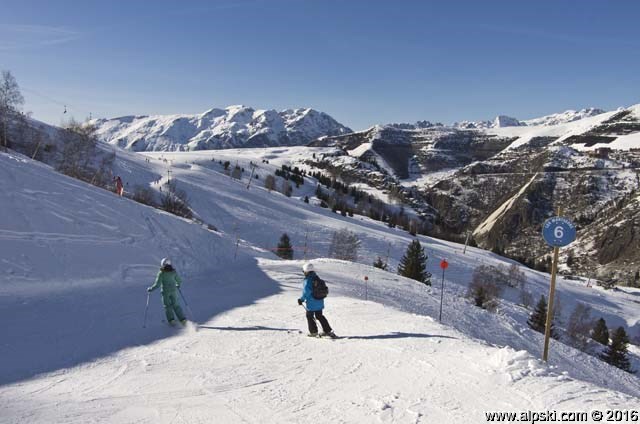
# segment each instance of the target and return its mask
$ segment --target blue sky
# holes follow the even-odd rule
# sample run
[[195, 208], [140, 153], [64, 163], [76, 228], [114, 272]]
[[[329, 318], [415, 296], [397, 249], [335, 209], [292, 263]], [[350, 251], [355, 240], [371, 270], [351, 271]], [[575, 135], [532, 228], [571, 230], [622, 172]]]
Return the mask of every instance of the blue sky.
[[241, 104], [262, 108], [312, 107], [325, 112], [354, 129], [363, 129], [374, 124], [392, 122], [481, 120], [503, 113], [523, 119], [561, 111], [592, 106], [610, 109], [640, 102], [640, 1], [450, 1], [272, 0], [144, 1], [0, 0], [0, 69], [10, 69], [17, 78], [27, 102], [25, 108], [37, 118], [54, 124], [60, 123], [64, 104], [76, 118], [109, 117], [131, 114], [198, 113], [213, 107]]

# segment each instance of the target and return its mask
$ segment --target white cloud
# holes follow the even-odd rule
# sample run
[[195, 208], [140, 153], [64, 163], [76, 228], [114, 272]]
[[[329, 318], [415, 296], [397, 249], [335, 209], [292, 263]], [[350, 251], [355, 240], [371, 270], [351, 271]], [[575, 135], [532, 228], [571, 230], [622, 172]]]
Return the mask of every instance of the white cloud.
[[66, 43], [80, 38], [81, 34], [75, 31], [61, 27], [57, 27], [40, 25], [28, 25], [0, 24], [0, 50], [13, 50], [31, 48], [43, 47]]

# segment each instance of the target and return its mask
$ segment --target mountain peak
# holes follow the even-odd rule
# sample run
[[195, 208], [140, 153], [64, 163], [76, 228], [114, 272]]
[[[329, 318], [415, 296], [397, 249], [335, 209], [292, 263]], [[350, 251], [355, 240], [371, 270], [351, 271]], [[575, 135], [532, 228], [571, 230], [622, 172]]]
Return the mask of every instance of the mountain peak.
[[494, 128], [513, 127], [521, 126], [525, 125], [515, 118], [504, 115], [498, 115], [494, 120], [492, 125]]
[[541, 117], [523, 121], [527, 126], [550, 126], [563, 124], [598, 115], [607, 112], [601, 109], [591, 107], [589, 108], [585, 108], [578, 111], [574, 110], [566, 110], [566, 111]]
[[192, 115], [153, 116], [117, 118], [98, 121], [97, 135], [103, 140], [129, 150], [142, 151], [167, 150], [171, 151], [216, 149], [244, 147], [264, 147], [304, 145], [319, 137], [340, 135], [352, 132], [349, 128], [341, 124], [327, 114], [310, 108], [287, 109], [282, 111], [257, 109], [244, 105], [233, 105], [223, 108], [212, 108], [200, 114]]

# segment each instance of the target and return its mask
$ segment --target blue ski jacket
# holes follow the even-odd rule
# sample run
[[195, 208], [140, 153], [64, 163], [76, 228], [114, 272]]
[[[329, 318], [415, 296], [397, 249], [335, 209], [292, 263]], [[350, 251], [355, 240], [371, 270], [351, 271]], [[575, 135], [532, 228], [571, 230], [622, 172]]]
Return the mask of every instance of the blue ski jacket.
[[299, 298], [306, 303], [307, 310], [312, 311], [319, 311], [324, 309], [324, 299], [317, 299], [313, 297], [312, 292], [312, 287], [313, 281], [316, 277], [315, 271], [310, 271], [306, 276], [303, 282], [302, 296]]

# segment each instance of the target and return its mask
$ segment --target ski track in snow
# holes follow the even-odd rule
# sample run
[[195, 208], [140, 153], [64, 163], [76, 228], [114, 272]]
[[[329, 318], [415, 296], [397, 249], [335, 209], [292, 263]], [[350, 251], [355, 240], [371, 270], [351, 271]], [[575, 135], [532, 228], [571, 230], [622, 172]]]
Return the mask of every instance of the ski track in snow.
[[[482, 422], [485, 410], [526, 410], [604, 408], [631, 408], [635, 399], [553, 374], [527, 353], [478, 345], [457, 332], [421, 316], [410, 316], [374, 303], [339, 297], [330, 300], [327, 315], [337, 330], [354, 338], [339, 340], [310, 339], [296, 330], [304, 325], [304, 315], [294, 304], [295, 294], [290, 288], [285, 293], [263, 299], [251, 306], [234, 309], [200, 326], [200, 331], [176, 330], [176, 336], [148, 345], [126, 349], [99, 360], [36, 379], [0, 388], [0, 406], [17, 422], [28, 417], [31, 422], [132, 422], [135, 416], [142, 422], [233, 422], [352, 422], [415, 423], [442, 420], [449, 422]], [[413, 336], [384, 338], [400, 327]], [[530, 370], [539, 369], [539, 376], [531, 376]], [[514, 370], [523, 375], [513, 379]]]
[[[331, 288], [325, 315], [342, 339], [334, 340], [307, 338], [304, 310], [295, 303], [300, 293], [302, 261], [277, 261], [267, 252], [274, 235], [286, 230], [298, 240], [308, 230], [313, 234], [313, 257], [321, 256], [332, 230], [351, 224], [361, 235], [365, 258], [390, 248], [394, 267], [409, 240], [404, 234], [370, 221], [344, 218], [257, 187], [247, 192], [246, 186], [204, 166], [191, 171], [174, 168], [174, 174], [189, 193], [197, 213], [220, 228], [221, 234], [53, 173], [47, 167], [0, 152], [0, 192], [9, 198], [7, 219], [0, 223], [0, 256], [10, 272], [0, 277], [0, 310], [6, 324], [1, 328], [0, 423], [84, 423], [337, 422], [425, 423], [430, 422], [484, 422], [484, 411], [632, 409], [639, 404], [640, 385], [637, 378], [610, 368], [598, 360], [553, 341], [550, 364], [538, 360], [542, 339], [523, 324], [529, 312], [512, 302], [504, 302], [496, 315], [471, 307], [461, 295], [473, 267], [481, 263], [501, 263], [503, 259], [471, 247], [464, 257], [456, 244], [421, 237], [430, 256], [429, 269], [434, 275], [432, 288], [362, 264], [323, 259], [313, 261]], [[146, 330], [141, 328], [145, 291], [156, 273], [159, 257], [172, 256], [185, 281], [183, 291], [200, 326], [167, 329], [157, 293], [152, 294]], [[627, 294], [587, 290], [579, 284], [562, 280], [559, 292], [569, 300], [578, 297], [612, 314], [623, 312], [634, 325]], [[436, 322], [440, 293], [438, 258], [449, 257], [451, 265], [445, 280], [444, 325]], [[129, 153], [121, 156], [127, 168], [144, 176], [140, 157]], [[526, 270], [533, 290], [545, 290], [546, 276]], [[243, 240], [235, 260], [235, 234]], [[242, 221], [251, 223], [251, 228], [234, 227]], [[362, 276], [370, 276], [366, 292]], [[214, 152], [216, 158], [235, 153]], [[298, 195], [314, 190], [303, 186]], [[260, 161], [248, 151], [245, 158]]]

